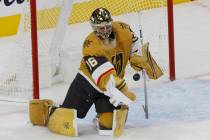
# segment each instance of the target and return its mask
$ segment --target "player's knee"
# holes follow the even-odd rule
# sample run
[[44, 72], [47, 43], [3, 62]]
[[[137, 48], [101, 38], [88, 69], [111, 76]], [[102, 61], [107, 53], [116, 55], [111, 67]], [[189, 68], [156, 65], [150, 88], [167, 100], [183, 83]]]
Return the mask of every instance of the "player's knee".
[[85, 117], [87, 113], [87, 112], [77, 110], [77, 117], [81, 119], [85, 118]]
[[[83, 119], [83, 117], [84, 119], [87, 114], [88, 110], [78, 107], [81, 109], [76, 109], [76, 107], [71, 106], [70, 107], [68, 103], [68, 105], [64, 105], [64, 104], [59, 107], [64, 108], [73, 109], [77, 110], [77, 118]], [[79, 106], [79, 105], [78, 104], [78, 106]]]

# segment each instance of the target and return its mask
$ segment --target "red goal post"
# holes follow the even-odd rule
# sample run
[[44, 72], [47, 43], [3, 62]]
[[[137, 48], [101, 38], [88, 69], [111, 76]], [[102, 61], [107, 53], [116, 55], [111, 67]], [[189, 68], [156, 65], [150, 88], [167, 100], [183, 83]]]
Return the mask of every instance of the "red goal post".
[[39, 95], [39, 69], [38, 65], [39, 67], [38, 58], [38, 43], [37, 36], [38, 38], [37, 33], [37, 21], [36, 10], [37, 12], [36, 7], [36, 0], [30, 0], [31, 21], [31, 35], [32, 51], [32, 65], [33, 79], [32, 77], [33, 81], [33, 97], [34, 99], [38, 99], [40, 98]]
[[173, 0], [167, 0], [167, 4], [168, 16], [168, 40], [169, 40], [168, 42], [169, 46], [168, 44], [169, 48], [169, 62], [170, 80], [173, 81], [175, 80], [175, 59], [174, 44], [174, 21], [173, 6]]

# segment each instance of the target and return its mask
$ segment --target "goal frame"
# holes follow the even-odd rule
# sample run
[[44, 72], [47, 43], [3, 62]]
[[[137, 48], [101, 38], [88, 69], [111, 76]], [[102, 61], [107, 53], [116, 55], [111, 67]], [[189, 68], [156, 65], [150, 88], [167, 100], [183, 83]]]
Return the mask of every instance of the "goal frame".
[[[36, 11], [37, 13], [36, 4], [36, 0], [30, 0], [31, 18], [31, 31], [32, 55], [32, 59], [33, 85], [33, 97], [34, 99], [38, 99], [40, 98], [39, 89], [39, 73], [38, 54], [38, 44], [37, 25], [37, 16]], [[167, 12], [168, 18], [167, 16], [168, 22], [168, 37], [169, 55], [169, 79], [172, 81], [176, 80], [175, 79], [175, 61], [174, 42], [174, 25], [173, 6], [173, 0], [167, 0]]]

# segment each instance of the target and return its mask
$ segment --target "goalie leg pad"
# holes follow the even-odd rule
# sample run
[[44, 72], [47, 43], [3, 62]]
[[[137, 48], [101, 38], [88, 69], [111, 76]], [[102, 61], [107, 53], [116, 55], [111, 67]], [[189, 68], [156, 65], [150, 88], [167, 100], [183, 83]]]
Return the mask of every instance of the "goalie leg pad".
[[63, 135], [70, 136], [75, 137], [73, 136], [78, 136], [77, 126], [76, 119], [76, 114], [77, 114], [75, 109], [59, 108], [57, 109], [56, 109], [50, 117], [49, 120], [48, 125], [48, 129], [52, 132]]
[[47, 124], [49, 117], [49, 106], [52, 106], [53, 105], [53, 101], [48, 99], [41, 100], [37, 99], [34, 99], [29, 102], [29, 117], [32, 124], [37, 125], [45, 126]]
[[121, 136], [124, 128], [128, 113], [128, 109], [126, 108], [120, 108], [122, 109], [118, 109], [114, 110], [113, 126], [112, 127], [113, 131], [113, 135], [114, 137], [118, 137]]

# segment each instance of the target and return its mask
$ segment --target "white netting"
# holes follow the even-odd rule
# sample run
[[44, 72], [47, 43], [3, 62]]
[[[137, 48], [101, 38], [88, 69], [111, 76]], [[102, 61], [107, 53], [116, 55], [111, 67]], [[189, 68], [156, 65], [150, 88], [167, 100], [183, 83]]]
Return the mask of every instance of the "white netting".
[[[32, 82], [33, 84], [32, 75], [32, 56], [31, 33], [31, 27], [30, 6], [30, 2], [25, 2], [23, 10], [21, 14], [21, 18], [19, 27], [17, 35], [17, 39], [12, 47], [7, 48], [9, 53], [4, 54], [7, 60], [1, 67], [0, 79], [0, 91], [1, 97], [27, 98], [31, 98], [33, 96], [32, 89], [33, 89]], [[60, 17], [62, 9], [67, 2], [64, 0], [46, 0], [44, 1], [37, 1], [37, 17], [38, 39], [39, 66], [39, 78], [40, 88], [50, 87], [52, 83], [52, 79], [56, 72], [56, 67], [58, 64], [59, 60], [59, 47], [62, 42], [54, 42], [56, 33], [61, 33], [58, 31], [56, 31], [58, 19], [65, 20], [66, 18], [66, 23], [63, 22], [61, 25], [64, 29], [68, 24], [68, 17], [64, 18]], [[63, 37], [58, 37], [56, 38], [62, 40]], [[68, 8], [66, 12], [68, 15]]]
[[[167, 41], [167, 15], [166, 10], [167, 0], [74, 0], [71, 14], [68, 14], [71, 7], [69, 6], [65, 7], [64, 2], [70, 4], [70, 0], [47, 0], [39, 1], [37, 0], [38, 43], [39, 59], [39, 82], [41, 88], [49, 87], [52, 85], [53, 79], [58, 73], [62, 74], [64, 79], [63, 80], [68, 83], [72, 81], [78, 69], [81, 57], [82, 44], [85, 38], [92, 30], [89, 24], [88, 20], [93, 10], [99, 7], [105, 7], [110, 11], [114, 18], [114, 20], [120, 20], [131, 25], [132, 29], [139, 35], [139, 27], [141, 26], [143, 31], [143, 35], [144, 42], [149, 41], [151, 45], [150, 49], [156, 59], [162, 64], [163, 68], [167, 71], [167, 66], [163, 66], [168, 64]], [[1, 51], [6, 55], [8, 61], [2, 62], [0, 69], [0, 94], [3, 96], [21, 97], [19, 98], [25, 97], [29, 98], [33, 96], [32, 89], [32, 64], [30, 22], [30, 9], [29, 2], [25, 2], [25, 8], [23, 8], [20, 25], [18, 32], [16, 45], [12, 47], [12, 51]], [[127, 71], [129, 81], [132, 81], [132, 76], [133, 72], [129, 67]], [[136, 84], [131, 82], [132, 86]]]

